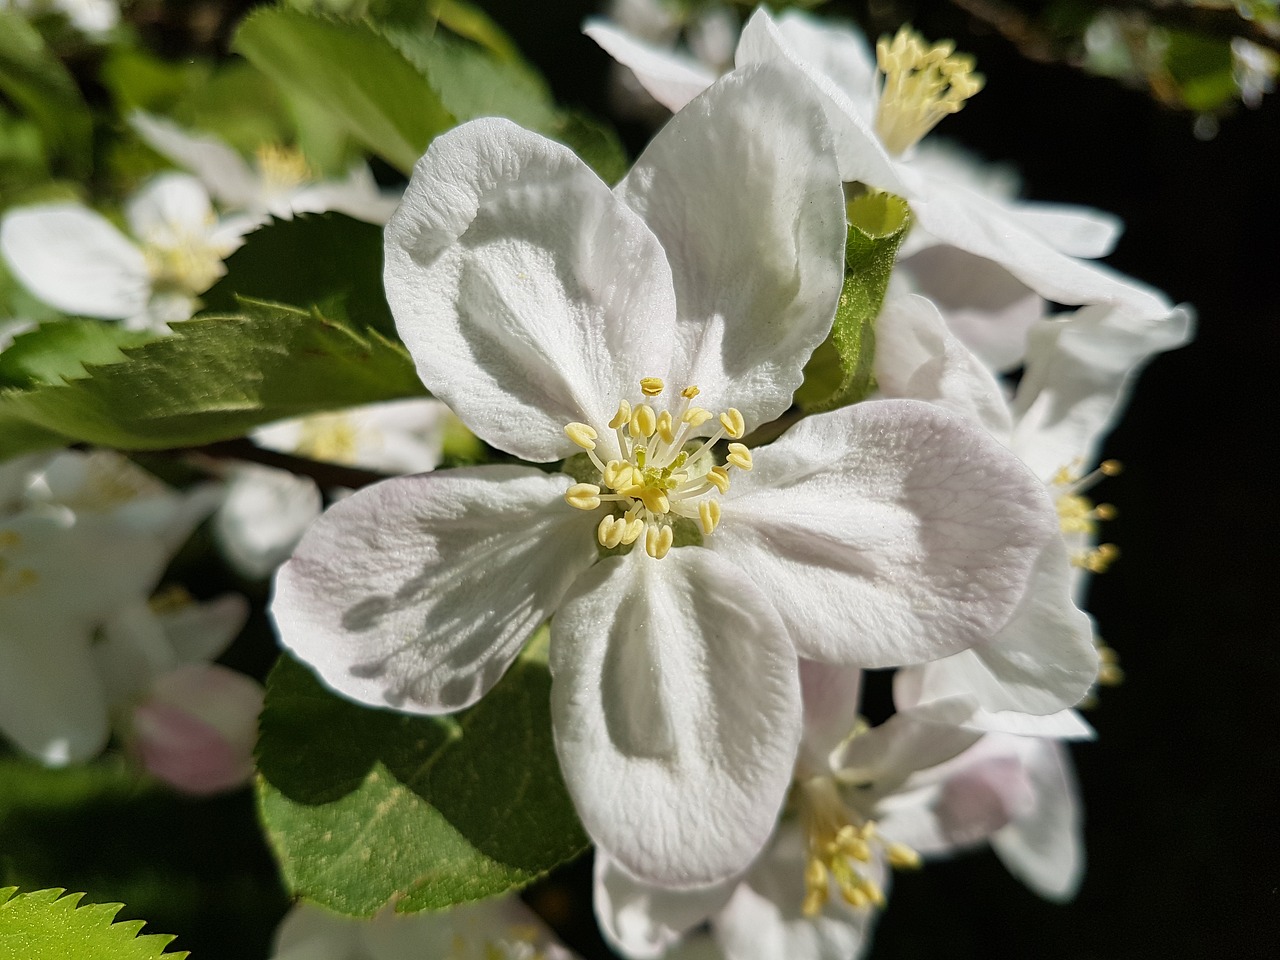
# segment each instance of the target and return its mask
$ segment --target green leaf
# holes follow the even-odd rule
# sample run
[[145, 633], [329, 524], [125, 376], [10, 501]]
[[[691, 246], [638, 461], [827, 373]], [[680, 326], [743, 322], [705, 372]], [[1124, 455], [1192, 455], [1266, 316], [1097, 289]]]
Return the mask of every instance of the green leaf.
[[296, 96], [310, 98], [325, 106], [355, 139], [407, 174], [435, 135], [453, 125], [453, 120], [428, 81], [390, 42], [366, 23], [332, 20], [286, 8], [270, 8], [257, 10], [240, 25], [232, 46], [281, 87]]
[[314, 307], [327, 316], [374, 329], [391, 339], [398, 337], [382, 285], [383, 255], [382, 228], [339, 214], [329, 213], [273, 222], [247, 236], [243, 245], [226, 260], [227, 274], [201, 297], [208, 312], [235, 312], [239, 298], [285, 303], [304, 308]]
[[179, 960], [188, 956], [188, 952], [166, 953], [164, 948], [176, 938], [170, 935], [139, 935], [144, 921], [111, 922], [123, 905], [118, 903], [77, 905], [83, 894], [77, 893], [64, 896], [60, 888], [15, 895], [17, 887], [0, 888], [0, 960], [67, 960], [72, 957], [87, 960], [153, 960], [162, 956]]
[[269, 679], [258, 747], [260, 813], [290, 891], [333, 910], [350, 915], [371, 915], [392, 901], [401, 912], [440, 908], [518, 888], [584, 851], [588, 844], [561, 779], [553, 747], [549, 709], [550, 676], [545, 663], [546, 629], [479, 704], [453, 717], [417, 717], [359, 706], [331, 694], [304, 666], [283, 657]]
[[630, 166], [630, 161], [619, 137], [612, 127], [584, 114], [570, 111], [561, 115], [558, 125], [551, 136], [570, 147], [607, 183], [614, 185], [624, 177]]
[[484, 46], [500, 60], [520, 61], [520, 54], [514, 43], [501, 28], [481, 9], [462, 0], [436, 0], [434, 13], [440, 23], [459, 36]]
[[906, 202], [894, 195], [869, 191], [850, 201], [848, 207], [849, 226], [845, 257], [845, 278], [831, 334], [815, 351], [805, 368], [805, 380], [795, 396], [796, 403], [810, 413], [838, 408], [864, 399], [873, 390], [874, 321], [880, 310], [898, 250], [910, 227], [910, 214]]
[[87, 174], [91, 159], [92, 118], [72, 77], [45, 45], [38, 31], [17, 13], [0, 10], [0, 91], [22, 110], [39, 128], [51, 157], [59, 159], [68, 175], [82, 177]]
[[155, 339], [155, 335], [149, 332], [128, 330], [122, 324], [92, 320], [60, 320], [47, 323], [17, 337], [0, 355], [0, 387], [31, 387], [43, 384], [57, 384], [63, 381], [87, 376], [86, 366], [115, 363], [126, 359], [122, 348], [141, 344]]
[[1203, 112], [1212, 111], [1235, 99], [1239, 92], [1233, 68], [1234, 64], [1230, 38], [1213, 37], [1180, 30], [1169, 30], [1165, 32], [1167, 43], [1165, 50], [1164, 64], [1181, 100], [1188, 108]]
[[206, 316], [174, 325], [175, 335], [124, 350], [125, 361], [102, 365], [85, 364], [88, 377], [28, 388], [0, 388], [0, 457], [74, 441], [138, 450], [196, 445], [238, 436], [267, 421], [330, 409], [425, 394], [406, 350], [374, 331], [362, 333], [322, 315], [283, 305], [245, 301], [238, 314]]

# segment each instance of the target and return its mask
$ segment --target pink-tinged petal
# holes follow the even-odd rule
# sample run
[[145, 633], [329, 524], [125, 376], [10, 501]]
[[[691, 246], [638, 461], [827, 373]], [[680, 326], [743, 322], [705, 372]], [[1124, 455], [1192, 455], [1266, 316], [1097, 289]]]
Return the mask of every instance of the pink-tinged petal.
[[1061, 745], [1050, 741], [1023, 739], [1017, 745], [1033, 791], [1032, 806], [992, 837], [992, 847], [1010, 872], [1042, 897], [1060, 903], [1074, 898], [1083, 878], [1085, 861], [1082, 832], [1082, 813], [1068, 751]]
[[[822, 96], [823, 107], [831, 128], [841, 178], [845, 181], [856, 181], [902, 195], [905, 189], [895, 162], [887, 153], [873, 127], [873, 116], [867, 111], [873, 100], [859, 79], [853, 89], [847, 89], [841, 84], [854, 78], [844, 71], [835, 76], [828, 75], [823, 68], [830, 56], [824, 56], [817, 62], [811, 62], [805, 54], [811, 51], [806, 43], [806, 50], [797, 49], [793, 42], [794, 28], [782, 31], [762, 7], [751, 18], [744, 28], [735, 56], [735, 62], [738, 68], [764, 63], [785, 62], [798, 69]], [[847, 44], [849, 50], [857, 44]]]
[[132, 717], [131, 744], [149, 773], [186, 793], [205, 795], [237, 788], [248, 781], [254, 770], [252, 755], [264, 693], [261, 685], [248, 677], [218, 665], [188, 664], [167, 672], [154, 683], [149, 697], [134, 710]]
[[649, 883], [683, 888], [714, 884], [742, 871], [766, 842], [789, 785], [801, 729], [800, 700], [795, 655], [775, 611], [739, 572], [705, 549], [681, 546], [659, 561], [639, 551], [601, 562], [574, 585], [552, 624], [550, 663], [553, 677], [552, 712], [557, 750], [569, 790], [589, 835], [630, 874]]
[[843, 246], [846, 230], [844, 199], [819, 96], [798, 72], [784, 64], [767, 64], [729, 74], [674, 117], [656, 136], [615, 192], [640, 214], [659, 239], [670, 260], [678, 306], [677, 341], [670, 374], [676, 391], [692, 383], [704, 391], [697, 402], [711, 410], [738, 407], [750, 427], [773, 419], [789, 406], [809, 356], [828, 334], [843, 280]]
[[1118, 217], [1100, 210], [1080, 206], [1039, 202], [1019, 202], [1010, 204], [1010, 211], [1021, 225], [1041, 236], [1060, 252], [1076, 257], [1091, 259], [1106, 257], [1112, 252], [1123, 231], [1123, 223]]
[[188, 132], [167, 120], [138, 111], [129, 118], [132, 126], [146, 143], [178, 166], [190, 170], [203, 182], [212, 196], [223, 204], [235, 208], [247, 208], [255, 205], [261, 189], [260, 180], [246, 161], [221, 139], [211, 135]]
[[402, 203], [386, 228], [385, 288], [399, 329], [425, 384], [481, 438], [528, 461], [550, 461], [579, 451], [562, 432], [569, 421], [589, 422], [602, 431], [623, 397], [634, 397], [641, 377], [667, 375], [676, 305], [663, 247], [643, 223], [571, 150], [499, 118], [470, 122], [436, 139], [416, 167]]
[[571, 479], [523, 467], [489, 466], [392, 479], [365, 488], [333, 505], [306, 533], [292, 558], [278, 573], [271, 608], [283, 645], [313, 667], [330, 687], [358, 702], [426, 714], [449, 712], [470, 705], [496, 683], [529, 636], [556, 609], [570, 584], [596, 560], [595, 516], [568, 506], [563, 498]]
[[[1033, 324], [1044, 317], [1046, 301], [997, 263], [949, 246], [932, 246], [900, 261], [896, 267], [908, 276], [913, 289], [933, 301], [943, 314], [951, 331], [992, 370], [1005, 372], [1020, 365], [1026, 353], [1028, 332]], [[877, 350], [879, 346], [879, 321], [877, 327]]]
[[716, 80], [716, 74], [692, 58], [640, 40], [602, 20], [593, 18], [586, 22], [582, 31], [619, 63], [632, 71], [643, 89], [658, 102], [674, 113], [680, 110]]
[[828, 773], [831, 754], [850, 734], [858, 724], [862, 673], [861, 669], [801, 659], [799, 665], [804, 714], [804, 730], [800, 761], [810, 769], [798, 771], [798, 777]]
[[877, 320], [874, 370], [877, 383], [884, 396], [897, 399], [917, 399], [936, 404], [977, 422], [998, 439], [1006, 441], [1012, 431], [1012, 419], [1001, 387], [993, 375], [982, 363], [951, 331], [934, 303], [919, 295], [893, 295], [886, 301]]
[[144, 313], [151, 291], [150, 273], [143, 252], [101, 215], [77, 203], [61, 202], [11, 209], [0, 222], [0, 250], [15, 275], [35, 296], [65, 313], [108, 319], [124, 319]]
[[1042, 484], [1018, 460], [977, 425], [934, 406], [916, 401], [871, 401], [805, 419], [772, 445], [756, 449], [753, 470], [736, 474], [722, 505], [722, 521], [706, 545], [738, 566], [777, 607], [802, 657], [869, 668], [917, 663], [945, 656], [989, 638], [1006, 625], [1021, 601], [1037, 558], [1050, 538], [1059, 536], [1057, 517]]
[[1082, 700], [1097, 679], [1098, 661], [1091, 620], [1072, 603], [1072, 571], [1063, 541], [1059, 537], [1048, 544], [1036, 564], [1026, 595], [1008, 624], [989, 639], [952, 656], [899, 672], [917, 677], [899, 682], [912, 684], [914, 703], [924, 703], [958, 695], [972, 695], [986, 712], [1008, 711], [1037, 715], [1054, 715]]
[[1011, 447], [1046, 481], [1062, 467], [1093, 464], [1101, 441], [1120, 414], [1137, 375], [1154, 354], [1182, 346], [1191, 338], [1194, 324], [1192, 310], [1184, 304], [1157, 318], [1144, 318], [1125, 309], [1096, 306], [1083, 309], [1067, 320], [1046, 321], [1033, 329], [1026, 370], [1014, 401], [1016, 424]]
[[693, 928], [707, 920], [726, 904], [740, 881], [736, 877], [710, 887], [687, 889], [675, 889], [646, 884], [631, 877], [603, 851], [596, 851], [595, 858], [593, 904], [598, 924], [605, 939], [620, 954], [633, 960], [653, 960], [663, 956]]
[[[805, 917], [802, 908], [805, 895], [804, 879], [807, 854], [800, 831], [791, 822], [780, 825], [777, 837], [713, 922], [713, 932], [726, 960], [856, 960], [869, 943], [871, 931], [880, 911], [869, 907], [851, 908], [834, 894], [817, 917]], [[871, 880], [887, 893], [889, 874], [879, 857], [864, 867]]]

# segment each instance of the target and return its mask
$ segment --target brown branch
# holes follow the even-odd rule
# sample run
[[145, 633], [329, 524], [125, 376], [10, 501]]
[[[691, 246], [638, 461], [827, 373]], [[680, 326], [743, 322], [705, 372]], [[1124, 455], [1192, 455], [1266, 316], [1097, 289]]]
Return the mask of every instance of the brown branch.
[[263, 449], [245, 438], [240, 438], [193, 447], [153, 451], [153, 455], [177, 458], [216, 476], [226, 475], [233, 461], [251, 462], [310, 477], [324, 490], [340, 487], [358, 489], [387, 478], [387, 474], [356, 468], [316, 461], [301, 457]]

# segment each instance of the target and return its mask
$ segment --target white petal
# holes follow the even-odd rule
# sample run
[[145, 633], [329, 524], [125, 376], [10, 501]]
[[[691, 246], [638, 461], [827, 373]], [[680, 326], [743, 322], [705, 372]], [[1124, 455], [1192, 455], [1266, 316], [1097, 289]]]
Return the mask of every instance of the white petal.
[[271, 960], [348, 960], [359, 955], [361, 948], [361, 934], [369, 922], [335, 914], [302, 901], [295, 905], [285, 917], [276, 931], [274, 949]]
[[214, 518], [213, 532], [227, 560], [238, 573], [249, 579], [264, 579], [289, 557], [305, 531], [322, 512], [322, 496], [314, 481], [287, 471], [244, 463], [233, 470], [225, 501]]
[[207, 191], [197, 178], [181, 173], [165, 173], [152, 178], [127, 204], [126, 215], [133, 235], [146, 243], [154, 243], [165, 246], [176, 246], [185, 239], [204, 238], [217, 221]]
[[658, 102], [673, 112], [677, 112], [715, 81], [717, 75], [692, 58], [638, 39], [602, 20], [593, 18], [586, 22], [582, 31], [592, 39], [615, 60], [632, 71], [642, 87]]
[[814, 659], [859, 666], [889, 666], [935, 659], [989, 638], [1007, 623], [1021, 599], [1033, 566], [1048, 538], [1058, 536], [1056, 515], [1041, 484], [1021, 463], [980, 428], [935, 406], [913, 401], [870, 401], [803, 420], [772, 445], [756, 449], [754, 470], [737, 474], [722, 506], [722, 522], [706, 545], [738, 564], [776, 605], [801, 655]]
[[1064, 542], [1059, 538], [1049, 543], [1037, 562], [1025, 597], [1009, 623], [991, 638], [953, 656], [908, 669], [918, 674], [915, 702], [924, 703], [956, 695], [972, 695], [986, 712], [1011, 711], [1036, 715], [1053, 715], [1081, 701], [1097, 678], [1098, 656], [1092, 638], [1092, 621], [1072, 603], [1072, 576]]
[[1080, 804], [1068, 753], [1064, 747], [1051, 741], [1023, 741], [1021, 753], [1034, 793], [1034, 807], [992, 837], [992, 846], [1007, 868], [1034, 891], [1047, 899], [1062, 902], [1074, 897], [1083, 878], [1084, 858]]
[[1112, 252], [1123, 230], [1123, 225], [1119, 218], [1106, 212], [1079, 206], [1038, 202], [1011, 203], [1011, 211], [1020, 224], [1043, 237], [1056, 249], [1071, 256], [1089, 259], [1095, 259], [1107, 256]]
[[696, 547], [680, 547], [658, 562], [639, 551], [603, 561], [576, 583], [553, 621], [551, 642], [552, 712], [558, 754], [567, 784], [589, 835], [630, 874], [650, 883], [678, 887], [706, 886], [741, 872], [764, 844], [789, 785], [800, 732], [800, 698], [794, 652], [774, 611], [739, 573], [712, 554]]
[[928, 401], [972, 419], [986, 428], [994, 436], [1004, 442], [1012, 432], [1012, 418], [1000, 385], [992, 374], [973, 353], [952, 334], [937, 307], [929, 300], [917, 295], [890, 295], [876, 321], [874, 371], [877, 383], [885, 397]]
[[1054, 248], [1047, 240], [1009, 215], [1002, 203], [945, 180], [921, 177], [907, 196], [920, 227], [943, 242], [998, 263], [1046, 299], [1065, 304], [1107, 303], [1126, 306], [1141, 317], [1165, 316], [1171, 307], [1162, 294], [1104, 266], [1076, 259]]
[[568, 506], [562, 499], [571, 479], [521, 467], [491, 466], [396, 478], [367, 487], [333, 505], [306, 533], [292, 558], [277, 574], [272, 609], [283, 644], [314, 668], [333, 689], [359, 702], [417, 713], [449, 712], [470, 705], [496, 683], [529, 636], [556, 608], [570, 583], [597, 558], [593, 516]]
[[831, 754], [854, 730], [860, 718], [861, 669], [802, 659], [799, 664], [804, 713], [804, 728], [801, 759], [814, 775], [828, 773]]
[[211, 661], [221, 655], [240, 632], [248, 618], [249, 608], [247, 600], [239, 594], [226, 594], [206, 602], [192, 602], [158, 613], [160, 623], [179, 660], [183, 662], [200, 662]]
[[1028, 329], [1045, 315], [1045, 301], [997, 263], [949, 246], [934, 245], [898, 262], [897, 269], [907, 274], [914, 290], [932, 300], [942, 312], [951, 331], [992, 370], [1005, 371], [1020, 365], [1026, 352]]
[[[870, 908], [857, 909], [846, 906], [834, 896], [816, 918], [805, 917], [802, 908], [805, 893], [804, 874], [807, 857], [799, 830], [793, 822], [779, 827], [778, 836], [713, 923], [714, 933], [726, 960], [856, 960], [869, 943], [871, 931], [880, 911]], [[872, 881], [887, 891], [888, 873], [879, 857], [866, 867]]]
[[349, 171], [347, 177], [341, 180], [322, 181], [297, 190], [289, 198], [289, 206], [294, 214], [330, 211], [335, 211], [365, 222], [381, 225], [386, 223], [402, 199], [396, 192], [380, 190], [366, 164], [360, 163]]
[[146, 308], [150, 292], [150, 276], [143, 252], [100, 214], [73, 202], [61, 202], [11, 209], [0, 222], [0, 249], [17, 278], [37, 297], [65, 313], [119, 320], [142, 313]]
[[680, 941], [689, 930], [705, 921], [724, 906], [739, 882], [736, 877], [711, 887], [688, 889], [674, 889], [646, 884], [631, 877], [602, 850], [595, 853], [593, 904], [600, 931], [612, 948], [631, 960], [650, 960], [665, 956], [668, 949]]
[[[759, 8], [744, 28], [735, 56], [737, 68], [764, 63], [783, 61], [799, 69], [823, 97], [823, 107], [831, 127], [841, 179], [845, 181], [856, 181], [902, 195], [904, 190], [897, 163], [888, 155], [873, 128], [873, 116], [868, 111], [872, 101], [859, 78], [851, 90], [841, 85], [859, 76], [859, 70], [830, 77], [823, 69], [829, 57], [824, 55], [816, 64], [804, 54], [813, 52], [811, 48], [797, 50], [790, 39], [769, 16], [765, 9]], [[842, 46], [851, 50], [857, 45], [836, 41], [837, 52]]]
[[212, 196], [225, 205], [236, 208], [251, 208], [261, 190], [259, 179], [250, 166], [235, 150], [215, 136], [189, 133], [171, 122], [139, 111], [130, 116], [130, 123], [148, 145], [180, 167], [190, 170], [205, 184]]
[[568, 422], [585, 421], [603, 430], [622, 398], [636, 395], [640, 377], [667, 375], [676, 305], [665, 254], [650, 230], [567, 148], [498, 118], [470, 122], [436, 139], [416, 167], [402, 203], [386, 229], [386, 291], [401, 334], [428, 389], [448, 403], [474, 432], [493, 444], [526, 460], [549, 461], [578, 451], [562, 432]]
[[782, 11], [776, 20], [777, 29], [794, 55], [830, 81], [860, 108], [861, 115], [868, 118], [874, 117], [878, 95], [877, 84], [878, 78], [876, 58], [865, 36], [850, 24], [835, 24], [794, 9]]
[[1012, 448], [1045, 480], [1063, 467], [1093, 464], [1100, 442], [1115, 421], [1140, 370], [1155, 353], [1180, 347], [1190, 339], [1193, 325], [1191, 310], [1183, 305], [1157, 319], [1144, 319], [1124, 309], [1098, 306], [1082, 309], [1067, 321], [1046, 321], [1034, 330], [1026, 370], [1013, 404], [1017, 417]]
[[669, 256], [678, 305], [677, 343], [671, 374], [676, 390], [693, 383], [704, 391], [698, 402], [712, 411], [732, 406], [742, 411], [749, 428], [773, 419], [789, 406], [810, 354], [829, 332], [843, 280], [843, 245], [846, 232], [844, 200], [819, 97], [798, 73], [784, 64], [768, 64], [727, 75], [672, 119], [653, 140], [616, 192], [647, 221]]

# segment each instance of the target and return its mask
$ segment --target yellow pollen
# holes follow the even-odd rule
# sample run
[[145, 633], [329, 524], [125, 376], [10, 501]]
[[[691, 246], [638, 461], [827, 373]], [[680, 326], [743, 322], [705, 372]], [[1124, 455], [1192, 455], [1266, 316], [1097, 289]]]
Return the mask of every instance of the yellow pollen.
[[620, 402], [617, 413], [609, 422], [608, 426], [612, 429], [619, 429], [631, 422], [632, 410], [630, 403], [624, 399]]
[[357, 426], [347, 415], [339, 413], [309, 415], [303, 419], [295, 451], [298, 455], [321, 462], [354, 465], [357, 457], [359, 441]]
[[699, 387], [692, 385], [685, 387], [681, 392], [681, 397], [687, 400], [691, 400], [698, 396], [700, 392]]
[[305, 158], [299, 150], [278, 144], [265, 144], [258, 147], [255, 153], [258, 169], [268, 188], [279, 190], [285, 190], [297, 187], [312, 179], [311, 171]]
[[581, 510], [593, 510], [601, 506], [600, 489], [597, 485], [586, 483], [575, 483], [565, 492], [565, 501], [571, 506]]
[[722, 466], [717, 466], [709, 469], [706, 479], [714, 485], [721, 494], [727, 492], [730, 484], [730, 480], [726, 469]]
[[735, 408], [730, 408], [724, 412], [720, 414], [719, 421], [724, 430], [726, 435], [735, 440], [739, 439], [745, 434], [745, 423], [743, 415]]
[[1119, 557], [1120, 551], [1116, 544], [1104, 543], [1091, 550], [1080, 552], [1072, 556], [1071, 561], [1074, 565], [1095, 574], [1104, 574]]
[[197, 236], [185, 235], [174, 238], [166, 238], [165, 242], [144, 244], [143, 253], [154, 288], [161, 291], [176, 291], [191, 295], [204, 293], [225, 271], [222, 259], [226, 251]]
[[662, 393], [665, 388], [663, 380], [657, 377], [647, 377], [640, 380], [640, 387], [643, 394], [647, 397], [654, 397]]
[[615, 548], [620, 544], [627, 525], [623, 518], [610, 516], [606, 516], [601, 519], [597, 529], [597, 538], [600, 545], [608, 549]]
[[578, 422], [573, 422], [565, 426], [564, 431], [571, 441], [578, 446], [588, 451], [596, 449], [595, 441], [598, 436], [597, 431], [589, 425]]
[[753, 461], [751, 452], [746, 446], [740, 443], [732, 443], [728, 445], [727, 463], [749, 472], [752, 469]]
[[631, 487], [634, 483], [633, 476], [634, 468], [630, 463], [613, 459], [607, 464], [602, 476], [605, 485], [616, 491]]
[[648, 438], [653, 436], [657, 428], [657, 422], [656, 415], [652, 407], [647, 404], [642, 404], [633, 410], [629, 427], [630, 435], [634, 438]]
[[691, 407], [681, 416], [681, 420], [692, 428], [696, 428], [701, 426], [713, 417], [712, 413], [704, 408], [698, 407]]
[[675, 438], [675, 433], [673, 425], [673, 420], [670, 413], [665, 410], [658, 415], [657, 424], [657, 433], [664, 442], [669, 444], [674, 442]]
[[877, 65], [884, 78], [875, 124], [876, 130], [888, 151], [900, 156], [916, 143], [947, 115], [959, 112], [968, 98], [982, 90], [984, 78], [973, 71], [974, 59], [970, 56], [954, 53], [954, 44], [948, 40], [928, 46], [921, 35], [904, 25], [891, 40], [884, 36], [876, 44]]
[[721, 511], [720, 503], [715, 500], [704, 500], [699, 505], [699, 521], [702, 532], [706, 535], [712, 534], [720, 521]]
[[666, 525], [651, 525], [646, 532], [645, 548], [648, 555], [654, 559], [659, 560], [664, 558], [670, 550], [674, 539], [674, 535], [671, 527]]
[[1099, 667], [1097, 677], [1098, 684], [1104, 686], [1118, 686], [1123, 682], [1124, 672], [1119, 665], [1119, 657], [1115, 650], [1101, 643], [1098, 648], [1099, 660]]
[[1121, 461], [1110, 459], [1100, 464], [1099, 470], [1102, 474], [1109, 477], [1117, 476], [1123, 472], [1123, 466]]

